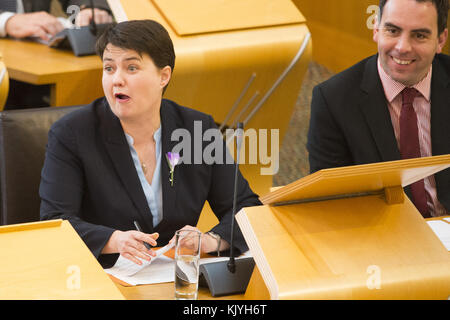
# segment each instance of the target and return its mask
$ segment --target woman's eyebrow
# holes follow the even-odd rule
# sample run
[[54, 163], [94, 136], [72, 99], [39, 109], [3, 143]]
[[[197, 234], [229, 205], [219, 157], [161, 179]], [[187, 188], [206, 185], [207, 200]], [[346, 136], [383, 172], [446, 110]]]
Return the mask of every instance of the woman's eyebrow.
[[[129, 61], [133, 60], [140, 61], [142, 60], [140, 58], [136, 56], [133, 56], [131, 57], [126, 58], [122, 61]], [[114, 61], [114, 59], [108, 57], [104, 57], [103, 60], [104, 61]]]
[[125, 59], [124, 60], [124, 61], [128, 61], [133, 60], [141, 61], [142, 60], [138, 57], [132, 56], [134, 57], [129, 57]]

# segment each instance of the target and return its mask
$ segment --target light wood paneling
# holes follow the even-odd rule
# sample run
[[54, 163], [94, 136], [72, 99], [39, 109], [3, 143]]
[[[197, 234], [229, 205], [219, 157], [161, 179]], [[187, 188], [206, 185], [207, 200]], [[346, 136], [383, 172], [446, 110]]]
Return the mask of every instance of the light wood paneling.
[[376, 44], [372, 39], [372, 29], [367, 28], [367, 22], [373, 13], [366, 13], [369, 6], [378, 4], [378, 0], [347, 0], [343, 1], [327, 0], [314, 1], [306, 0], [293, 0], [307, 20], [307, 25], [311, 32], [313, 41], [313, 60], [335, 72], [339, 72], [349, 67], [368, 56], [372, 55], [377, 52], [377, 48]]

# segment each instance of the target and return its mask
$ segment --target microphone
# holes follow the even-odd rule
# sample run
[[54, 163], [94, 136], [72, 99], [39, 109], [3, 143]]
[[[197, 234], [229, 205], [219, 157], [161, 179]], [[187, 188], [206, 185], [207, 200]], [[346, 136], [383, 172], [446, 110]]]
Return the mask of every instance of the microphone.
[[234, 240], [235, 218], [237, 204], [238, 184], [238, 176], [239, 168], [240, 150], [243, 138], [243, 123], [239, 122], [235, 134], [237, 142], [237, 156], [235, 164], [234, 186], [231, 228], [230, 257], [228, 261], [222, 261], [210, 263], [204, 263], [199, 266], [199, 271], [201, 275], [199, 283], [200, 285], [209, 287], [211, 293], [213, 297], [239, 293], [244, 293], [247, 287], [254, 268], [255, 263], [252, 257], [239, 258], [235, 260], [234, 253]]
[[101, 24], [97, 24], [95, 21], [95, 9], [93, 0], [90, 0], [90, 4], [92, 12], [92, 18], [89, 25], [75, 28], [68, 28], [63, 30], [54, 36], [50, 41], [49, 46], [53, 48], [58, 48], [65, 49], [70, 48], [76, 56], [92, 55], [95, 54], [95, 45], [97, 38], [111, 23]]
[[234, 248], [233, 244], [234, 240], [234, 229], [236, 209], [237, 195], [237, 184], [239, 167], [240, 153], [241, 146], [243, 137], [243, 123], [239, 122], [237, 126], [236, 135], [237, 155], [235, 167], [234, 183], [233, 202], [232, 216], [231, 227], [231, 234], [230, 253], [230, 257], [229, 261], [227, 265], [228, 269], [231, 273], [235, 273], [236, 266], [235, 265], [234, 252]]
[[90, 4], [92, 12], [92, 18], [90, 22], [90, 29], [91, 33], [95, 36], [97, 35], [97, 26], [95, 20], [95, 15], [94, 4], [93, 0], [90, 0]]
[[65, 30], [68, 41], [72, 50], [76, 56], [79, 56], [95, 54], [95, 44], [97, 40], [97, 36], [105, 29], [107, 25], [103, 24], [98, 25], [95, 21], [95, 8], [93, 0], [89, 0], [89, 4], [91, 8], [92, 16], [89, 25], [77, 28]]

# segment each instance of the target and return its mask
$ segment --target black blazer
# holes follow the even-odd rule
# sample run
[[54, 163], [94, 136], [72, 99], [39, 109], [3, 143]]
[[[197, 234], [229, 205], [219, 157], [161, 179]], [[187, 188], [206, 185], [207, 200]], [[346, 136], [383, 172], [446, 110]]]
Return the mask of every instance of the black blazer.
[[[384, 92], [377, 68], [377, 54], [364, 60], [324, 82], [314, 88], [311, 106], [311, 115], [307, 146], [309, 153], [310, 168], [311, 172], [326, 168], [395, 160], [401, 159]], [[432, 155], [450, 154], [450, 132], [449, 128], [450, 120], [450, 56], [438, 54], [433, 61], [431, 88], [431, 121]], [[450, 211], [450, 168], [435, 174], [438, 198], [447, 210]], [[409, 188], [405, 188], [406, 193], [411, 196]]]
[[[101, 98], [62, 118], [53, 125], [50, 130], [45, 160], [41, 176], [40, 192], [41, 202], [40, 216], [42, 220], [62, 218], [68, 220], [103, 266], [108, 267], [114, 264], [119, 254], [101, 255], [101, 251], [115, 230], [135, 230], [133, 220], [139, 221], [145, 233], [159, 232], [158, 246], [166, 245], [176, 231], [186, 225], [196, 225], [205, 201], [208, 201], [220, 223], [211, 230], [230, 243], [234, 177], [234, 164], [180, 164], [175, 167], [173, 187], [169, 181], [169, 168], [165, 156], [180, 141], [171, 141], [171, 133], [178, 128], [185, 128], [194, 138], [194, 121], [201, 121], [203, 132], [210, 128], [217, 128], [211, 116], [180, 106], [170, 100], [163, 100], [161, 107], [162, 155], [161, 171], [163, 202], [163, 219], [155, 228], [152, 223], [152, 217], [133, 162], [125, 135], [119, 120], [112, 112], [105, 98]], [[238, 210], [243, 207], [259, 205], [258, 196], [252, 192], [246, 180], [239, 173], [238, 180]], [[235, 248], [242, 252], [249, 249], [238, 227], [235, 233]], [[204, 147], [210, 142], [202, 142]], [[194, 147], [192, 142], [191, 156]]]

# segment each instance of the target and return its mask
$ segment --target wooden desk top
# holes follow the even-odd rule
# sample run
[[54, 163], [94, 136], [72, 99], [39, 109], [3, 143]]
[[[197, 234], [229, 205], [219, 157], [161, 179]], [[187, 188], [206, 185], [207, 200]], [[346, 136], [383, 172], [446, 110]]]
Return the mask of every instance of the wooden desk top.
[[[110, 275], [110, 277], [127, 300], [174, 300], [174, 282], [156, 284], [132, 286], [125, 283]], [[199, 287], [198, 292], [198, 300], [210, 300], [214, 299], [227, 300], [240, 300], [244, 299], [244, 294], [231, 295], [216, 298], [212, 296], [208, 288]], [[170, 258], [174, 258], [174, 251], [173, 249], [164, 254]], [[206, 254], [202, 254], [202, 258], [212, 257]]]
[[70, 51], [50, 48], [42, 44], [29, 41], [24, 41], [8, 39], [0, 39], [0, 52], [2, 52], [5, 63], [7, 65], [10, 77], [14, 79], [34, 84], [47, 84], [54, 83], [60, 80], [61, 76], [66, 77], [71, 74], [79, 72], [83, 72], [102, 69], [102, 64], [100, 58], [96, 56], [77, 57]]
[[[122, 285], [118, 282], [114, 281], [116, 285], [123, 295], [127, 300], [174, 300], [174, 282], [166, 283], [148, 285], [128, 286]], [[198, 300], [212, 300], [216, 299], [221, 300], [244, 300], [245, 298], [244, 294], [240, 294], [224, 296], [215, 298], [211, 296], [208, 288], [199, 287], [198, 294]], [[450, 216], [443, 216], [441, 217], [429, 218], [424, 220], [443, 220], [443, 218], [449, 218]]]
[[[171, 283], [166, 283], [147, 285], [129, 286], [131, 287], [122, 286], [121, 284], [115, 283], [118, 288], [123, 295], [127, 300], [174, 300], [174, 282], [169, 282]], [[198, 300], [211, 300], [215, 299], [222, 300], [244, 300], [244, 294], [233, 295], [218, 297], [216, 298], [211, 296], [208, 288], [199, 287], [198, 294]]]

